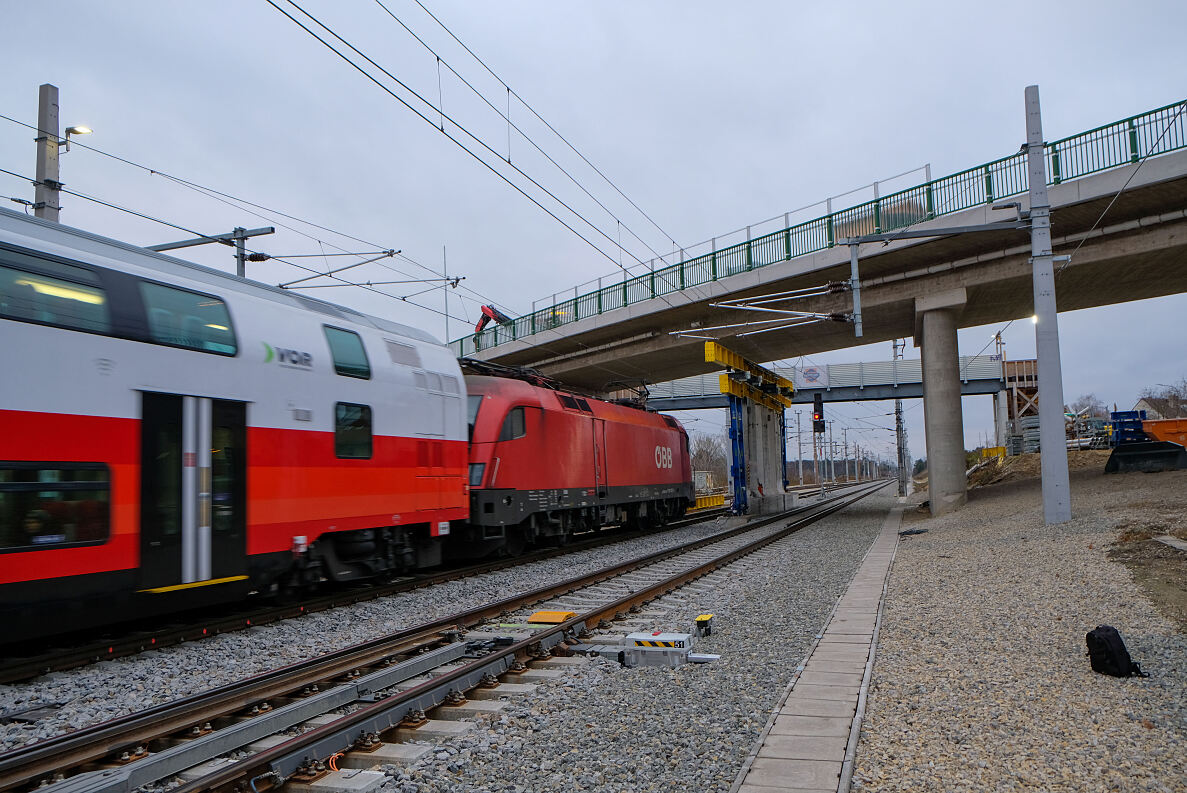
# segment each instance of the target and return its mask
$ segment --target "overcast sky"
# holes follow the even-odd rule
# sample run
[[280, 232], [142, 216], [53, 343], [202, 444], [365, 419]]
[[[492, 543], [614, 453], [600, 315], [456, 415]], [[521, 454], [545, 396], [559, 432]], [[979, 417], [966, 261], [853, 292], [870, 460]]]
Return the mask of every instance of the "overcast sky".
[[[61, 159], [66, 187], [207, 234], [275, 224], [279, 233], [252, 241], [251, 248], [276, 255], [400, 248], [409, 259], [349, 271], [355, 282], [438, 277], [446, 248], [449, 272], [467, 279], [449, 294], [450, 339], [476, 320], [479, 303], [492, 302], [514, 315], [530, 310], [532, 301], [616, 271], [621, 232], [625, 264], [695, 243], [929, 163], [937, 177], [1016, 151], [1024, 137], [1023, 88], [1040, 85], [1045, 137], [1055, 139], [1185, 98], [1187, 5], [1175, 2], [962, 3], [422, 2], [506, 83], [490, 75], [413, 0], [384, 0], [388, 8], [443, 59], [445, 67], [374, 0], [306, 0], [301, 6], [478, 137], [493, 154], [415, 99], [428, 124], [262, 0], [5, 3], [6, 77], [0, 84], [0, 114], [34, 124], [39, 83], [61, 88], [61, 125], [88, 124], [96, 131], [83, 142], [140, 164], [323, 226], [323, 231], [265, 211], [230, 206], [163, 177], [75, 147]], [[1181, 296], [1060, 315], [1065, 397], [1094, 392], [1107, 403], [1130, 408], [1141, 388], [1187, 377], [1183, 345], [1187, 297]], [[408, 303], [352, 287], [307, 292], [446, 335], [444, 291], [435, 283], [382, 286]], [[512, 130], [510, 160], [599, 228], [594, 231], [495, 158], [508, 155], [508, 123], [466, 89], [449, 65], [505, 112], [509, 85], [659, 225], [653, 225], [513, 98], [510, 118], [610, 211], [604, 210]], [[65, 195], [61, 222], [142, 245], [184, 238], [189, 234]], [[829, 409], [857, 438], [890, 456], [892, 435], [867, 423], [891, 426], [890, 403], [858, 403]], [[0, 118], [0, 168], [31, 176], [34, 163], [33, 133]], [[438, 123], [603, 250], [596, 251], [443, 135]], [[989, 397], [965, 399], [966, 446], [993, 432]], [[1035, 332], [1027, 320], [1005, 330], [1009, 358], [1033, 357]], [[812, 363], [889, 359], [887, 343], [811, 357]], [[293, 266], [252, 264], [249, 276], [272, 284], [302, 276]], [[961, 353], [979, 353], [999, 326], [961, 330]], [[913, 400], [906, 411], [913, 455], [923, 456], [922, 408]], [[186, 250], [187, 258], [233, 271], [228, 248]], [[1, 195], [33, 198], [27, 182], [0, 174]], [[719, 414], [688, 415], [693, 431], [718, 431]], [[349, 259], [295, 259], [321, 270]], [[388, 78], [381, 78], [398, 96], [411, 97]]]

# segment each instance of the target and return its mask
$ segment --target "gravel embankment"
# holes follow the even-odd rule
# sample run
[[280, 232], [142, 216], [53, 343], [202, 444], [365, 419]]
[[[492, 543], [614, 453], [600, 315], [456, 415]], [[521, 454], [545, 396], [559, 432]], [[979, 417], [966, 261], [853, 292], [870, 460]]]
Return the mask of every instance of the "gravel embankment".
[[[1106, 558], [1120, 522], [1140, 520], [1144, 510], [1164, 511], [1170, 499], [1181, 509], [1187, 498], [1187, 471], [1154, 475], [1072, 475], [1073, 521], [1059, 526], [1043, 526], [1039, 483], [1032, 481], [972, 491], [969, 506], [956, 514], [915, 524], [929, 533], [902, 539], [891, 575], [868, 708], [858, 748], [854, 789], [888, 791], [1187, 791], [1187, 637], [1161, 616], [1136, 586], [1126, 568]], [[1101, 623], [1116, 626], [1150, 679], [1117, 679], [1093, 673], [1085, 656], [1085, 633]]]
[[716, 663], [676, 668], [620, 668], [617, 663], [600, 658], [525, 697], [511, 697], [501, 715], [480, 720], [478, 730], [405, 769], [388, 767], [391, 778], [384, 789], [392, 793], [600, 791], [728, 791], [783, 690], [876, 535], [893, 501], [889, 488], [730, 567], [701, 579], [706, 593], [694, 596], [680, 590], [647, 606], [661, 615], [639, 619], [657, 629], [688, 630], [694, 616], [707, 611], [715, 614], [713, 635], [697, 642], [696, 651], [723, 655]]

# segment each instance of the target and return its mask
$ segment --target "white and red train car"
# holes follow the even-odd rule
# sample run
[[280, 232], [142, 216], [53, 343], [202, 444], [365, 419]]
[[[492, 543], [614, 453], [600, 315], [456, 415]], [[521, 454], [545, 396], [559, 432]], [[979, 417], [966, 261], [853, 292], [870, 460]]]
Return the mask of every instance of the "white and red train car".
[[422, 331], [3, 209], [0, 221], [0, 613], [11, 640], [89, 622], [236, 598], [251, 590], [309, 579], [349, 580], [433, 564], [440, 558], [439, 536], [468, 515], [465, 386], [456, 360], [445, 347]]

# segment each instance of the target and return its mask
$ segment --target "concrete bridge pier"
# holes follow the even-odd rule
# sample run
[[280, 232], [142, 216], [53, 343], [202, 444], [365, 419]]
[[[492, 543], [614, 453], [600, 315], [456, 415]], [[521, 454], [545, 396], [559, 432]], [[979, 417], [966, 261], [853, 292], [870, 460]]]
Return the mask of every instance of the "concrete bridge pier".
[[748, 490], [749, 513], [757, 515], [776, 513], [790, 508], [794, 496], [784, 493], [784, 467], [783, 424], [780, 412], [746, 400], [743, 408], [745, 460], [741, 462], [747, 469], [746, 479]]
[[915, 298], [915, 344], [921, 347], [929, 501], [931, 514], [937, 516], [957, 510], [967, 502], [967, 489], [957, 334], [957, 314], [967, 301], [966, 289], [961, 288]]

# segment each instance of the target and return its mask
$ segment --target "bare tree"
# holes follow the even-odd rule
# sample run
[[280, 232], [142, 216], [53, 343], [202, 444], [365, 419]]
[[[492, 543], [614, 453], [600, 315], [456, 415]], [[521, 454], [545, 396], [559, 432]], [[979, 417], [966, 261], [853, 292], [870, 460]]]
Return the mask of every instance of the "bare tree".
[[1095, 393], [1089, 393], [1080, 396], [1070, 404], [1071, 412], [1089, 417], [1102, 418], [1108, 419], [1109, 413], [1107, 405], [1096, 396]]
[[691, 447], [693, 470], [706, 471], [711, 473], [715, 482], [719, 486], [724, 486], [727, 481], [727, 474], [728, 462], [725, 441], [719, 436], [699, 433], [693, 436]]
[[1140, 392], [1140, 398], [1146, 398], [1163, 399], [1167, 400], [1167, 410], [1166, 417], [1170, 418], [1175, 417], [1187, 416], [1187, 378], [1183, 378], [1179, 383], [1165, 384], [1158, 384], [1158, 387], [1147, 387]]

